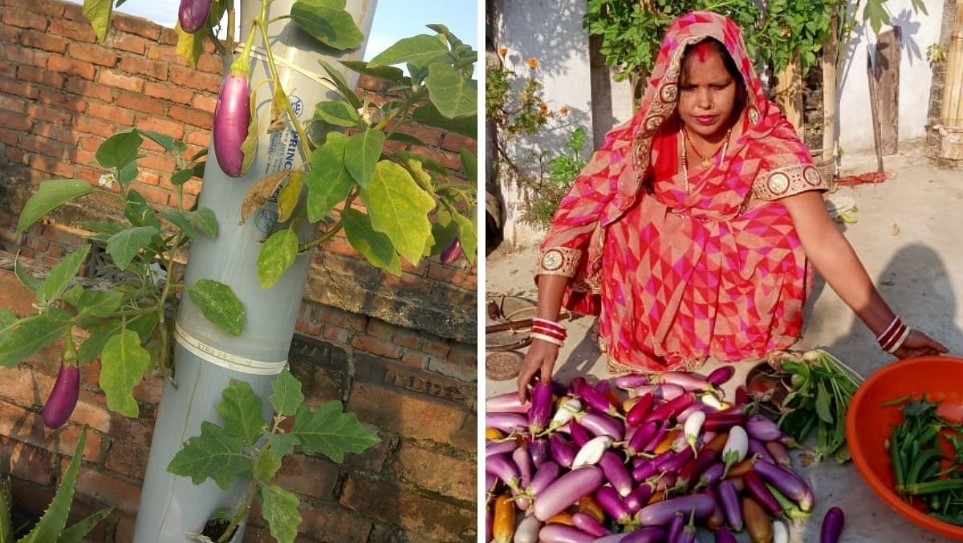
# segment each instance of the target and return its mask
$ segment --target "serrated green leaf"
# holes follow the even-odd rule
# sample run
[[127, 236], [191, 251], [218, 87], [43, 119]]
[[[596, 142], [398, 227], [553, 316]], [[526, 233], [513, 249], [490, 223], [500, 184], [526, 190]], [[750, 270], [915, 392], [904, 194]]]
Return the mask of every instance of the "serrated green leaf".
[[59, 542], [61, 536], [67, 521], [73, 500], [87, 436], [86, 426], [82, 432], [70, 462], [54, 497], [36, 526], [20, 541], [29, 541], [33, 543], [48, 542]]
[[[107, 341], [121, 331], [123, 322], [122, 318], [117, 317], [92, 328], [88, 337], [78, 351], [78, 360], [80, 364], [87, 364], [97, 359], [100, 355]], [[142, 344], [148, 341], [159, 321], [157, 312], [153, 312], [126, 319], [126, 328], [136, 332]]]
[[292, 453], [295, 447], [300, 444], [300, 440], [295, 435], [288, 433], [272, 433], [267, 435], [267, 442], [275, 452], [277, 456], [282, 458], [287, 455]]
[[87, 290], [81, 288], [78, 297], [74, 298], [71, 303], [78, 312], [78, 318], [89, 317], [108, 317], [118, 310], [124, 299], [124, 295], [116, 290], [106, 291]]
[[278, 223], [285, 223], [290, 219], [298, 205], [303, 188], [303, 174], [301, 170], [296, 170], [291, 173], [290, 179], [281, 191], [278, 197], [278, 208], [279, 212]]
[[327, 101], [318, 103], [315, 110], [315, 118], [322, 120], [333, 125], [348, 128], [359, 127], [363, 127], [364, 124], [356, 108], [347, 102], [340, 100], [335, 101]]
[[114, 511], [110, 508], [106, 508], [88, 516], [79, 522], [65, 529], [57, 541], [57, 543], [81, 543], [90, 531], [102, 520], [110, 515]]
[[344, 161], [346, 169], [361, 187], [365, 187], [369, 184], [382, 153], [385, 138], [385, 134], [379, 130], [368, 129], [363, 133], [349, 137], [345, 147]]
[[188, 33], [183, 30], [178, 22], [175, 27], [178, 39], [176, 47], [176, 55], [184, 60], [191, 69], [197, 69], [198, 61], [203, 53], [203, 35], [200, 31], [196, 33]]
[[478, 168], [477, 163], [477, 157], [468, 149], [464, 148], [459, 151], [459, 153], [463, 171], [466, 175], [467, 179], [474, 184], [477, 183]]
[[291, 19], [303, 30], [323, 44], [338, 50], [347, 50], [359, 47], [364, 42], [364, 35], [355, 23], [350, 13], [344, 10], [297, 0], [290, 10]]
[[21, 283], [22, 285], [35, 294], [43, 287], [45, 280], [33, 276], [21, 266], [19, 258], [20, 255], [18, 251], [15, 260], [15, 268], [14, 266], [15, 275]]
[[87, 18], [91, 25], [99, 42], [104, 43], [110, 26], [113, 6], [113, 0], [84, 0], [82, 11], [83, 15]]
[[386, 161], [382, 161], [377, 164], [374, 175], [368, 187], [362, 187], [360, 196], [367, 208], [373, 229], [388, 235], [398, 253], [412, 263], [417, 263], [421, 258], [427, 239], [431, 234], [431, 225], [427, 216], [435, 207], [434, 199], [418, 186], [408, 171], [400, 165]]
[[461, 134], [473, 138], [477, 138], [477, 115], [468, 116], [451, 119], [442, 115], [434, 105], [430, 103], [422, 106], [415, 110], [412, 116], [416, 122], [430, 126], [443, 129]]
[[28, 228], [44, 216], [67, 202], [89, 194], [93, 191], [93, 187], [85, 181], [73, 179], [51, 180], [41, 182], [36, 193], [31, 196], [26, 203], [18, 219], [16, 234], [22, 234]]
[[401, 276], [402, 270], [401, 262], [391, 240], [386, 234], [374, 231], [368, 216], [355, 210], [346, 210], [341, 217], [347, 239], [352, 246], [364, 255], [368, 262], [397, 276]]
[[159, 214], [177, 228], [189, 239], [195, 239], [197, 236], [197, 231], [187, 218], [187, 212], [176, 210], [163, 210]]
[[298, 511], [300, 501], [298, 496], [276, 485], [265, 485], [261, 487], [262, 510], [262, 517], [267, 521], [270, 533], [278, 543], [293, 543], [298, 533], [298, 527], [303, 519]]
[[362, 61], [353, 61], [343, 60], [339, 63], [350, 69], [361, 74], [369, 75], [401, 85], [408, 86], [412, 85], [410, 77], [405, 76], [404, 71], [399, 68], [392, 66], [380, 66], [374, 67], [370, 66], [368, 62]]
[[282, 460], [275, 452], [273, 448], [262, 448], [257, 455], [254, 466], [254, 475], [255, 479], [263, 484], [269, 484], [282, 466]]
[[359, 422], [355, 413], [343, 413], [341, 403], [333, 400], [316, 410], [303, 406], [298, 411], [292, 434], [297, 436], [305, 453], [310, 455], [320, 450], [334, 462], [341, 463], [346, 452], [360, 453], [379, 442], [377, 434]]
[[56, 341], [64, 335], [70, 322], [70, 315], [64, 311], [56, 308], [49, 308], [43, 313], [27, 317], [9, 325], [0, 334], [0, 366], [13, 367]]
[[157, 228], [152, 226], [142, 226], [124, 230], [115, 234], [108, 239], [106, 246], [106, 252], [111, 256], [114, 263], [120, 270], [126, 270], [138, 252], [149, 244], [155, 235], [159, 235], [161, 231]]
[[356, 109], [361, 107], [363, 104], [360, 98], [355, 94], [354, 90], [348, 83], [344, 75], [330, 64], [322, 59], [319, 59], [319, 62], [337, 88], [344, 99], [348, 100], [352, 107]]
[[95, 156], [99, 164], [105, 168], [116, 168], [120, 169], [136, 161], [139, 156], [139, 149], [144, 140], [137, 130], [130, 130], [113, 135], [106, 140], [99, 146]]
[[192, 302], [199, 307], [203, 315], [225, 333], [235, 336], [241, 335], [246, 321], [246, 314], [244, 305], [233, 292], [230, 287], [220, 282], [208, 279], [203, 279], [188, 288], [188, 294]]
[[278, 376], [272, 385], [273, 389], [273, 393], [269, 399], [274, 410], [278, 414], [284, 416], [290, 416], [295, 414], [304, 401], [301, 384], [286, 367]]
[[453, 220], [458, 226], [458, 236], [464, 254], [469, 262], [474, 262], [477, 249], [477, 228], [474, 222], [460, 214], [456, 212], [453, 215]]
[[127, 191], [124, 212], [125, 217], [130, 221], [133, 226], [150, 226], [160, 229], [160, 223], [156, 216], [156, 212], [142, 195], [135, 189], [131, 189]]
[[477, 81], [465, 77], [448, 64], [437, 63], [429, 66], [428, 76], [425, 80], [431, 102], [444, 117], [455, 118], [473, 115], [477, 115]]
[[330, 133], [323, 144], [312, 153], [312, 169], [304, 176], [304, 182], [308, 189], [307, 209], [308, 213], [308, 220], [313, 223], [321, 220], [340, 202], [344, 200], [355, 185], [355, 181], [346, 168], [344, 162], [344, 155], [347, 142], [347, 137], [339, 133]]
[[208, 421], [202, 421], [201, 426], [201, 435], [190, 438], [181, 450], [177, 452], [166, 470], [176, 475], [190, 477], [195, 486], [203, 483], [205, 479], [210, 478], [222, 489], [226, 490], [238, 477], [251, 477], [253, 473], [253, 459], [244, 453], [242, 439], [228, 434], [224, 429]]
[[370, 60], [367, 66], [374, 67], [393, 65], [403, 63], [409, 63], [420, 66], [426, 66], [434, 62], [448, 59], [448, 48], [435, 36], [421, 34], [407, 38], [403, 38], [387, 49]]
[[151, 357], [147, 350], [142, 347], [138, 334], [132, 330], [125, 329], [109, 339], [104, 346], [101, 355], [100, 386], [106, 394], [108, 409], [134, 419], [139, 416], [139, 407], [133, 395], [133, 390], [143, 379], [151, 365]]
[[230, 435], [240, 437], [246, 445], [253, 446], [260, 438], [266, 429], [268, 422], [264, 419], [262, 402], [255, 394], [249, 383], [232, 379], [222, 393], [222, 401], [217, 407], [218, 413], [225, 419], [224, 430]]
[[887, 1], [885, 0], [867, 0], [863, 14], [863, 21], [868, 20], [873, 31], [878, 36], [882, 25], [890, 23], [890, 18], [883, 4]]
[[188, 212], [186, 216], [189, 222], [195, 227], [209, 237], [216, 238], [218, 233], [218, 224], [216, 214], [210, 208], [202, 207], [194, 211]]
[[292, 229], [286, 229], [274, 233], [265, 241], [257, 260], [258, 276], [262, 289], [269, 289], [276, 285], [285, 272], [293, 265], [297, 257], [299, 243], [297, 234]]

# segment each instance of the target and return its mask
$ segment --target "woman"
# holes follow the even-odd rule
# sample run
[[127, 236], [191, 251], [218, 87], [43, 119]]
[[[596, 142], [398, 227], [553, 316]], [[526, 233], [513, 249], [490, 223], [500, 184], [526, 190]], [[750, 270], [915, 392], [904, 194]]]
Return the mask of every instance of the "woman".
[[827, 186], [811, 163], [810, 153], [775, 105], [764, 96], [736, 23], [716, 13], [694, 12], [678, 19], [667, 32], [638, 115], [628, 123], [612, 131], [562, 202], [543, 245], [538, 274], [538, 316], [533, 327], [531, 344], [517, 382], [523, 401], [534, 376], [549, 381], [566, 331], [556, 322], [562, 306], [577, 312], [598, 315], [599, 340], [614, 370], [645, 372], [695, 368], [710, 357], [727, 362], [761, 359], [769, 353], [789, 348], [802, 334], [803, 309], [812, 279], [811, 264], [875, 334], [882, 348], [900, 358], [947, 352], [945, 347], [902, 322], [879, 295], [851, 246], [827, 213], [822, 195]]

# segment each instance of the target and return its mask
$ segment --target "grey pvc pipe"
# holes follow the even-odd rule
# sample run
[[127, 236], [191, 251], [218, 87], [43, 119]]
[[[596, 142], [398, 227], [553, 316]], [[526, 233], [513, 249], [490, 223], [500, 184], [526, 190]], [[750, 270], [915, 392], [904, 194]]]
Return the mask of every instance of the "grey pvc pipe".
[[[186, 440], [200, 434], [201, 421], [223, 422], [216, 410], [223, 390], [233, 378], [248, 382], [265, 404], [265, 418], [271, 415], [268, 399], [275, 376], [285, 367], [309, 269], [310, 254], [302, 254], [274, 288], [267, 290], [260, 288], [256, 265], [262, 242], [276, 227], [276, 209], [269, 204], [241, 225], [241, 205], [249, 190], [268, 174], [298, 167], [304, 162], [297, 147], [297, 135], [291, 128], [269, 135], [262, 131], [270, 123], [271, 97], [265, 85], [257, 95], [258, 124], [262, 128], [256, 161], [247, 175], [237, 179], [228, 178], [217, 165], [214, 150], [210, 150], [199, 205], [213, 209], [218, 219], [219, 229], [217, 239], [198, 239], [191, 244], [185, 281], [188, 286], [202, 279], [214, 279], [230, 286], [246, 307], [246, 325], [240, 337], [226, 335], [208, 322], [187, 296], [183, 297], [176, 326], [174, 359], [177, 386], [166, 383], [158, 410], [134, 533], [134, 543], [170, 543], [191, 541], [186, 534], [201, 531], [205, 523], [222, 507], [235, 512], [243, 499], [248, 481], [240, 481], [224, 492], [211, 480], [196, 486], [189, 479], [168, 473], [166, 468]], [[324, 48], [287, 20], [270, 26], [272, 46], [282, 82], [303, 124], [312, 119], [314, 104], [334, 96], [311, 76], [320, 71], [319, 58], [340, 67], [336, 60], [361, 60], [365, 46], [344, 55]], [[346, 7], [366, 37], [370, 30], [377, 0], [348, 0]], [[264, 55], [255, 51], [252, 86], [269, 77], [269, 69]], [[261, 9], [259, 0], [242, 0], [241, 21], [247, 21]], [[274, 0], [271, 14], [288, 13], [294, 0]], [[345, 73], [351, 87], [356, 86], [357, 74]], [[245, 530], [242, 524], [233, 541], [242, 541]], [[243, 28], [241, 43], [251, 28]]]

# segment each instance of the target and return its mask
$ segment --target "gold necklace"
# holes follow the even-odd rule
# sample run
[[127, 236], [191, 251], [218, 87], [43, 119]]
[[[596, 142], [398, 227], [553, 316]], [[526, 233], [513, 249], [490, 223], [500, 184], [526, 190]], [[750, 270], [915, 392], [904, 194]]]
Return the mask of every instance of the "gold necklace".
[[[722, 145], [714, 154], [709, 157], [703, 157], [693, 145], [693, 150], [702, 160], [702, 168], [709, 168], [712, 164], [712, 160], [717, 156], [721, 157], [717, 166], [721, 167], [726, 154], [730, 139], [732, 128], [730, 127], [727, 131]], [[687, 150], [688, 146], [687, 131], [683, 124], [681, 128], [682, 140], [682, 162], [684, 177], [684, 189], [686, 194], [690, 193], [690, 188], [688, 170], [688, 155]]]

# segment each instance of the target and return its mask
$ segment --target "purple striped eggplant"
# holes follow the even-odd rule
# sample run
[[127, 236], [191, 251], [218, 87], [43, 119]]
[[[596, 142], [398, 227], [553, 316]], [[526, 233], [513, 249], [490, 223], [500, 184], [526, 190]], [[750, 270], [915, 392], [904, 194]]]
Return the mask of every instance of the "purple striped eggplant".
[[715, 369], [707, 376], [706, 380], [712, 387], [717, 388], [728, 382], [735, 375], [735, 367], [731, 364], [726, 364]]
[[577, 512], [572, 515], [573, 526], [582, 531], [591, 535], [596, 538], [601, 538], [612, 533], [607, 529], [593, 517], [585, 513]]
[[530, 403], [521, 403], [517, 392], [513, 391], [508, 393], [500, 394], [486, 399], [486, 413], [500, 413], [504, 412], [515, 413], [527, 413], [530, 408]]
[[654, 420], [659, 421], [668, 421], [673, 419], [680, 413], [694, 403], [696, 397], [691, 393], [686, 393], [664, 403], [652, 410], [646, 420], [650, 421]]
[[42, 412], [42, 419], [45, 426], [52, 429], [58, 428], [67, 422], [75, 408], [79, 398], [80, 384], [80, 370], [76, 364], [66, 364], [62, 362], [56, 381], [44, 405]]
[[485, 479], [485, 483], [486, 493], [490, 496], [495, 490], [497, 486], [498, 482], [498, 478], [494, 475], [490, 473], [486, 473]]
[[513, 433], [524, 430], [528, 427], [528, 419], [526, 415], [518, 413], [487, 413], [485, 422], [486, 428], [494, 428], [506, 433]]
[[581, 398], [586, 405], [601, 412], [613, 415], [618, 413], [617, 407], [613, 405], [608, 396], [590, 384], [584, 378], [574, 378], [571, 383], [570, 388], [574, 396]]
[[775, 462], [764, 443], [757, 439], [752, 437], [750, 437], [748, 441], [748, 455], [753, 456], [759, 461], [767, 463], [774, 464]]
[[556, 432], [549, 437], [549, 447], [553, 460], [561, 466], [566, 468], [570, 468], [575, 458], [576, 452], [574, 447], [569, 440]]
[[538, 468], [529, 485], [525, 490], [527, 494], [536, 497], [546, 488], [558, 478], [561, 471], [560, 465], [552, 461], [546, 461]]
[[606, 479], [619, 494], [620, 496], [625, 497], [633, 490], [634, 485], [634, 481], [623, 460], [617, 453], [610, 450], [603, 453], [598, 463], [599, 467], [602, 469]]
[[696, 486], [696, 488], [701, 488], [710, 487], [722, 480], [725, 472], [725, 465], [721, 462], [716, 462], [702, 473]]
[[669, 524], [676, 512], [682, 512], [686, 514], [693, 513], [696, 519], [701, 519], [710, 515], [716, 506], [715, 501], [712, 497], [704, 493], [697, 493], [673, 498], [643, 507], [637, 515], [637, 519], [643, 526], [654, 525], [663, 526]]
[[640, 397], [639, 401], [630, 409], [625, 419], [626, 425], [632, 427], [639, 426], [649, 414], [655, 402], [655, 395], [648, 393]]
[[660, 526], [645, 526], [625, 536], [619, 543], [664, 543], [666, 534], [665, 529]]
[[621, 441], [624, 437], [624, 429], [621, 421], [601, 412], [593, 411], [589, 411], [588, 413], [578, 418], [580, 424], [597, 436], [605, 435], [610, 437], [616, 441]]
[[776, 517], [782, 515], [783, 509], [776, 498], [769, 489], [758, 473], [753, 468], [744, 474], [742, 478], [748, 492], [765, 510], [770, 515]]
[[770, 484], [777, 490], [798, 505], [801, 511], [809, 512], [813, 505], [814, 496], [812, 490], [805, 480], [792, 470], [773, 463], [757, 462], [753, 465], [753, 470], [766, 482]]
[[762, 415], [754, 415], [750, 417], [745, 425], [745, 429], [748, 435], [762, 442], [777, 440], [783, 437], [783, 433], [779, 428], [777, 423], [770, 419]]
[[529, 454], [531, 455], [534, 466], [538, 467], [546, 461], [551, 459], [547, 439], [541, 438], [537, 438], [528, 443]]
[[649, 442], [653, 440], [659, 432], [660, 428], [660, 421], [649, 421], [637, 427], [629, 438], [626, 447], [626, 454], [630, 456], [634, 456], [644, 451]]
[[595, 492], [595, 499], [605, 512], [618, 524], [626, 524], [630, 522], [632, 518], [632, 514], [617, 491], [609, 486], [601, 486]]
[[504, 441], [486, 441], [486, 456], [490, 456], [500, 454], [512, 454], [518, 446], [514, 440], [508, 440]]
[[576, 419], [574, 419], [567, 424], [568, 432], [573, 441], [578, 447], [582, 447], [595, 436], [594, 434], [590, 434], [586, 428]]
[[774, 462], [785, 467], [792, 468], [792, 460], [786, 446], [779, 441], [769, 441], [765, 443], [765, 447], [772, 457]]
[[670, 454], [670, 458], [659, 466], [659, 470], [665, 473], [677, 473], [685, 464], [694, 459], [695, 455], [692, 449], [686, 448], [674, 453], [666, 453]]
[[494, 475], [510, 488], [514, 493], [519, 490], [520, 478], [518, 467], [509, 455], [501, 454], [503, 455], [494, 455], [486, 457], [485, 465], [486, 473]]
[[641, 508], [647, 504], [654, 492], [654, 486], [648, 482], [642, 482], [630, 492], [628, 496], [625, 497], [624, 502], [627, 509], [633, 514], [637, 513]]
[[[225, 174], [233, 178], [238, 178], [245, 174], [252, 163], [253, 156], [245, 153], [244, 145], [247, 138], [252, 119], [252, 95], [249, 76], [232, 69], [231, 73], [224, 79], [215, 108], [212, 134], [213, 146], [218, 165]], [[242, 62], [239, 58], [237, 62]]]
[[546, 488], [535, 498], [533, 512], [538, 519], [544, 521], [567, 508], [581, 498], [596, 491], [604, 479], [604, 475], [600, 468], [593, 466], [587, 466], [564, 474]]
[[667, 539], [668, 543], [677, 543], [682, 537], [685, 524], [685, 517], [682, 511], [679, 511], [674, 514], [668, 526], [667, 535]]
[[534, 466], [530, 455], [526, 447], [518, 447], [512, 454], [512, 458], [518, 469], [520, 486], [523, 488], [529, 486], [534, 472]]
[[645, 374], [626, 374], [628, 375], [619, 376], [614, 379], [614, 383], [616, 387], [626, 390], [633, 390], [651, 384], [649, 376]]
[[440, 260], [442, 263], [450, 265], [455, 263], [460, 258], [463, 253], [462, 247], [458, 238], [456, 236], [442, 252], [440, 255]]
[[529, 430], [533, 436], [540, 433], [547, 427], [550, 422], [552, 417], [553, 401], [553, 395], [551, 385], [541, 381], [537, 381], [534, 386], [531, 395], [531, 405], [528, 411], [528, 422]]
[[723, 480], [715, 489], [719, 505], [728, 524], [732, 529], [738, 532], [742, 530], [743, 526], [743, 520], [740, 499], [737, 491], [731, 481]]
[[739, 408], [731, 408], [726, 410], [708, 414], [704, 423], [704, 427], [706, 431], [727, 431], [732, 427], [738, 425], [744, 425], [747, 419], [745, 412]]
[[193, 34], [202, 28], [210, 16], [211, 10], [213, 4], [213, 0], [181, 0], [179, 5], [178, 18], [179, 23], [182, 30], [189, 34]]
[[543, 526], [539, 532], [539, 541], [542, 543], [595, 543], [596, 537], [574, 527], [558, 524], [550, 524]]
[[838, 543], [841, 534], [843, 530], [845, 518], [842, 510], [838, 507], [832, 507], [825, 514], [821, 527], [820, 543]]
[[697, 483], [704, 472], [718, 462], [720, 455], [718, 451], [708, 448], [702, 448], [693, 460], [686, 463], [680, 470], [677, 483], [682, 488], [690, 488]]
[[703, 391], [711, 388], [711, 386], [705, 377], [699, 374], [691, 372], [675, 371], [666, 371], [657, 374], [657, 382], [665, 384], [674, 384], [682, 387], [687, 391]]

